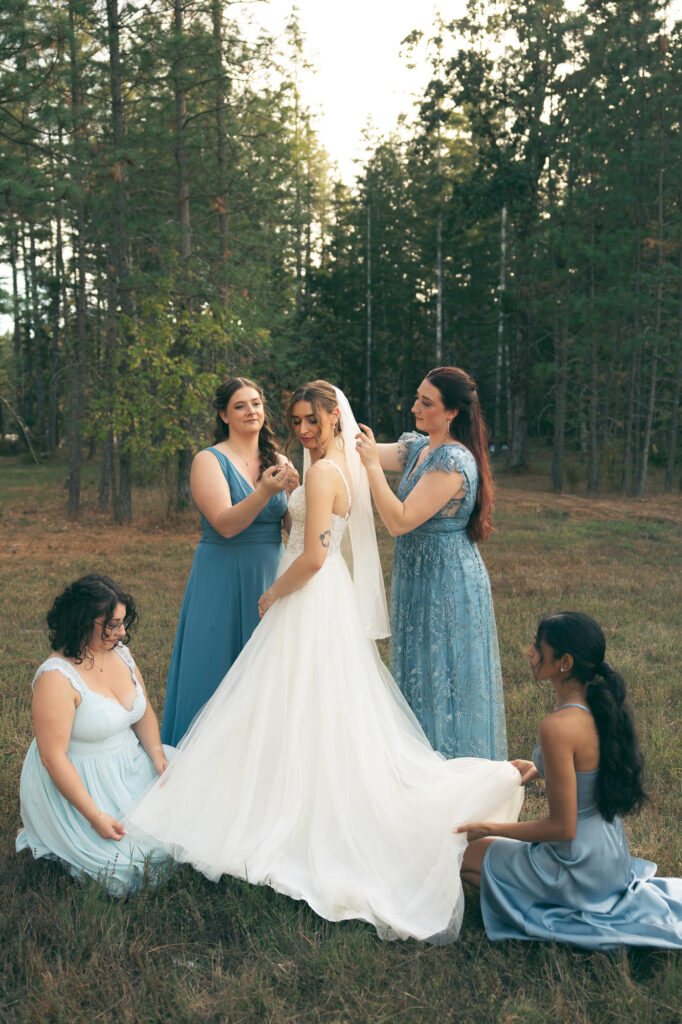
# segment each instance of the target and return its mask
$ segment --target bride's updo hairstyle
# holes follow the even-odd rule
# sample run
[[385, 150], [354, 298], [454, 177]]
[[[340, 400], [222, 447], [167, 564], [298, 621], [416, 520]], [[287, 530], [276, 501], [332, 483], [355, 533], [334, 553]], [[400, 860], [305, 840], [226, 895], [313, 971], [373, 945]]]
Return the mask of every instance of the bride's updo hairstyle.
[[447, 366], [430, 370], [424, 378], [439, 390], [445, 410], [458, 412], [450, 424], [449, 434], [455, 440], [466, 446], [472, 453], [477, 463], [479, 479], [476, 501], [467, 528], [467, 534], [473, 542], [486, 541], [492, 530], [492, 514], [494, 506], [494, 490], [488, 455], [488, 432], [480, 406], [475, 382], [463, 369]]
[[216, 390], [213, 404], [216, 414], [214, 441], [216, 444], [229, 439], [229, 425], [221, 418], [220, 413], [225, 412], [233, 395], [240, 389], [246, 387], [254, 389], [259, 395], [263, 406], [264, 420], [260, 431], [258, 440], [261, 466], [261, 475], [267, 468], [278, 465], [277, 453], [279, 449], [270, 422], [263, 391], [257, 384], [248, 378], [240, 377], [225, 378]]
[[[286, 418], [289, 434], [285, 447], [286, 454], [295, 439], [293, 424], [293, 408], [299, 402], [304, 401], [310, 404], [319, 424], [319, 412], [321, 408], [330, 415], [338, 406], [338, 400], [334, 386], [323, 380], [315, 380], [296, 389], [292, 394], [287, 404], [286, 413]], [[340, 416], [334, 426], [334, 435], [340, 438], [343, 445], [341, 417]]]
[[600, 761], [596, 792], [597, 805], [602, 816], [609, 822], [617, 815], [640, 810], [647, 797], [643, 784], [643, 757], [639, 749], [631, 711], [625, 702], [626, 690], [623, 678], [604, 660], [605, 648], [605, 637], [597, 622], [586, 614], [575, 612], [561, 612], [544, 617], [539, 623], [536, 639], [536, 646], [543, 640], [552, 649], [556, 660], [568, 653], [574, 660], [570, 675], [586, 685], [586, 699], [593, 716], [599, 736], [600, 748]]
[[138, 617], [132, 596], [124, 592], [121, 587], [106, 575], [91, 573], [80, 578], [68, 586], [54, 601], [46, 616], [49, 632], [49, 640], [52, 650], [63, 651], [64, 655], [74, 659], [78, 664], [87, 657], [87, 646], [95, 627], [95, 620], [103, 617], [105, 626], [113, 617], [116, 606], [120, 603], [126, 608], [124, 624], [127, 633], [121, 642], [128, 644], [130, 631], [137, 621]]

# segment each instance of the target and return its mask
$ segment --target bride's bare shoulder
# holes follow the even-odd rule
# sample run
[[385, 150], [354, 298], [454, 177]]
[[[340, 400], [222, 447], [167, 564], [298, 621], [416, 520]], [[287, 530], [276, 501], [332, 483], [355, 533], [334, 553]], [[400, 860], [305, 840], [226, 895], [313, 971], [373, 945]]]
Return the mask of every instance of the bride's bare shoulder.
[[[328, 456], [315, 462], [307, 471], [305, 480], [310, 482], [312, 485], [336, 490], [337, 485], [340, 483], [338, 469], [345, 477], [346, 467], [345, 461], [342, 457], [338, 458], [335, 456]], [[331, 465], [332, 461], [335, 465], [336, 469]]]

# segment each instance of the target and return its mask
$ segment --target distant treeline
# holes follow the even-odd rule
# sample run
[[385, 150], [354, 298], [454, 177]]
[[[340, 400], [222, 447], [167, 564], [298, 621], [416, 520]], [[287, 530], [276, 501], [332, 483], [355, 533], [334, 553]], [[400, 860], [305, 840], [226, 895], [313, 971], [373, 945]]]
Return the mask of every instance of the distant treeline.
[[406, 41], [406, 61], [426, 52], [433, 74], [415, 116], [391, 137], [375, 140], [353, 188], [334, 181], [297, 84], [307, 56], [295, 13], [281, 44], [245, 32], [223, 0], [96, 0], [5, 0], [0, 17], [0, 250], [11, 284], [2, 301], [14, 327], [0, 342], [0, 434], [20, 432], [44, 458], [69, 448], [69, 514], [79, 512], [81, 459], [87, 446], [101, 452], [100, 504], [123, 522], [131, 517], [131, 484], [136, 463], [171, 480], [177, 505], [187, 503], [189, 459], [206, 431], [217, 374], [247, 373], [263, 383], [276, 413], [284, 392], [313, 375], [342, 384], [362, 416], [386, 437], [410, 427], [413, 390], [431, 365], [456, 362], [475, 375], [495, 445], [514, 470], [525, 467], [528, 437], [542, 436], [553, 444], [552, 487], [562, 489], [569, 452], [585, 470], [588, 491], [614, 487], [642, 495], [652, 462], [665, 468], [665, 488], [677, 486], [682, 330], [682, 23], [665, 23], [666, 3], [590, 0], [569, 11], [563, 2], [470, 4], [467, 17]]

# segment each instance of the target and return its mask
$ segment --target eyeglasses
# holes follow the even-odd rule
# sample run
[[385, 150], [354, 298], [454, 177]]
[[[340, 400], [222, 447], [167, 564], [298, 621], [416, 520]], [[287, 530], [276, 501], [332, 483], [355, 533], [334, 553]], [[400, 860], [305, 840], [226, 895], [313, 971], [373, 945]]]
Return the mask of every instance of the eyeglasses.
[[126, 633], [133, 619], [127, 615], [123, 620], [112, 620], [106, 621], [102, 618], [94, 619], [95, 623], [101, 626], [103, 635], [108, 636], [116, 632], [122, 628]]

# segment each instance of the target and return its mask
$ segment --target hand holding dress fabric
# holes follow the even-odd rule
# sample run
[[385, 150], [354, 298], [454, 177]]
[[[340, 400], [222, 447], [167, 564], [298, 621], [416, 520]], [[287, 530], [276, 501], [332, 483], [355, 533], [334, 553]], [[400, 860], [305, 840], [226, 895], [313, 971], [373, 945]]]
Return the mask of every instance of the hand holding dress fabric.
[[48, 615], [52, 647], [58, 652], [39, 667], [34, 680], [33, 715], [35, 735], [23, 764], [20, 787], [20, 809], [23, 826], [16, 839], [16, 850], [30, 849], [35, 857], [59, 860], [77, 879], [86, 876], [99, 880], [112, 895], [120, 896], [136, 890], [146, 878], [152, 882], [170, 865], [167, 852], [129, 837], [121, 820], [125, 809], [152, 785], [173, 751], [161, 747], [158, 722], [146, 698], [144, 684], [131, 655], [122, 642], [136, 617], [133, 600], [107, 577], [93, 574], [76, 581], [56, 599]]
[[[322, 382], [313, 382], [292, 395], [294, 423], [312, 465], [289, 502], [293, 529], [272, 590], [277, 596], [237, 660], [180, 745], [181, 757], [124, 820], [131, 834], [159, 843], [212, 879], [228, 873], [307, 902], [316, 913], [331, 921], [358, 919], [372, 923], [383, 938], [411, 937], [443, 943], [456, 939], [462, 918], [463, 896], [458, 870], [466, 842], [450, 832], [455, 821], [516, 816], [524, 799], [518, 772], [510, 764], [470, 758], [449, 762], [434, 752], [381, 660], [371, 636], [385, 629], [385, 604], [378, 593], [380, 567], [366, 476], [352, 440], [358, 431], [344, 395]], [[356, 526], [351, 579], [342, 551], [345, 533]], [[337, 407], [342, 414], [343, 446], [334, 431]]]
[[631, 856], [620, 815], [639, 809], [646, 797], [642, 784], [642, 763], [622, 678], [604, 661], [605, 637], [597, 622], [582, 613], [563, 612], [544, 617], [528, 654], [535, 683], [548, 683], [555, 689], [557, 708], [540, 722], [540, 741], [532, 755], [538, 776], [545, 778], [548, 809], [544, 817], [522, 822], [478, 822], [460, 826], [456, 832], [467, 831], [469, 842], [462, 863], [462, 877], [481, 888], [481, 909], [488, 937], [494, 941], [509, 939], [544, 939], [596, 950], [608, 950], [623, 945], [682, 949], [682, 878], [656, 878], [656, 864]]

